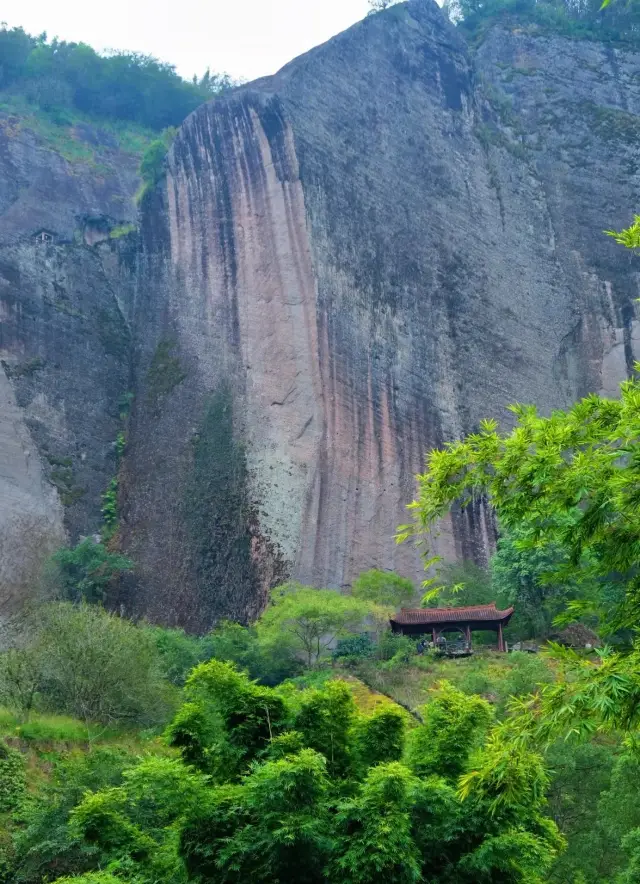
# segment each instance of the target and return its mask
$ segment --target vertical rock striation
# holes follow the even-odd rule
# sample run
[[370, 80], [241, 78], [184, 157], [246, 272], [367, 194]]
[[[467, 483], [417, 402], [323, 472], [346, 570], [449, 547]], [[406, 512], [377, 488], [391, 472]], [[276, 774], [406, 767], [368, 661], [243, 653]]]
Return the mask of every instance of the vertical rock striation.
[[[117, 397], [125, 389], [135, 394], [121, 479], [121, 542], [137, 563], [136, 578], [121, 601], [129, 611], [195, 630], [205, 629], [222, 616], [248, 620], [260, 611], [270, 586], [288, 576], [320, 586], [346, 587], [364, 567], [392, 568], [419, 580], [422, 565], [415, 549], [393, 543], [426, 451], [475, 428], [484, 416], [508, 423], [510, 401], [534, 402], [544, 411], [565, 406], [591, 390], [613, 395], [620, 380], [631, 372], [640, 334], [634, 312], [639, 280], [633, 259], [601, 232], [627, 223], [640, 196], [637, 151], [640, 123], [639, 55], [602, 45], [491, 28], [473, 54], [432, 0], [411, 0], [369, 18], [266, 78], [203, 106], [185, 121], [168, 156], [166, 180], [143, 201], [140, 237], [122, 246], [102, 242], [94, 214], [130, 221], [134, 181], [128, 164], [105, 183], [77, 188], [59, 157], [48, 179], [41, 153], [0, 136], [0, 162], [11, 174], [0, 182], [0, 348], [2, 352], [0, 487], [15, 512], [28, 511], [74, 537], [97, 527], [118, 426]], [[481, 502], [445, 522], [434, 544], [448, 558], [486, 559], [496, 531]], [[55, 195], [62, 205], [56, 243], [39, 247], [30, 234], [55, 224]], [[14, 188], [8, 179], [34, 166], [31, 189]]]
[[[394, 546], [394, 529], [402, 521], [427, 449], [475, 428], [484, 415], [508, 421], [507, 403], [533, 400], [544, 410], [566, 405], [589, 390], [611, 391], [630, 369], [635, 333], [632, 302], [637, 285], [629, 260], [601, 235], [601, 227], [624, 223], [634, 200], [633, 186], [609, 183], [604, 170], [611, 153], [607, 131], [591, 132], [581, 150], [598, 161], [584, 174], [567, 132], [541, 128], [539, 116], [547, 102], [544, 83], [501, 76], [524, 55], [537, 56], [536, 69], [569, 96], [591, 89], [589, 68], [557, 59], [607, 53], [600, 47], [494, 32], [473, 62], [466, 45], [432, 2], [413, 0], [365, 21], [288, 65], [276, 76], [249, 85], [196, 111], [183, 125], [169, 157], [166, 185], [144, 214], [147, 299], [138, 303], [137, 328], [154, 329], [137, 370], [142, 387], [159, 341], [171, 340], [185, 375], [157, 408], [138, 410], [130, 470], [146, 490], [131, 503], [128, 543], [146, 570], [141, 608], [166, 619], [205, 625], [217, 616], [252, 614], [260, 607], [270, 582], [286, 573], [316, 585], [345, 586], [366, 567], [394, 568], [417, 579], [422, 567], [414, 549]], [[240, 587], [231, 570], [217, 587], [202, 580], [203, 560], [191, 556], [184, 495], [208, 395], [224, 386], [232, 392], [234, 437], [244, 446], [251, 585]], [[435, 542], [444, 555], [484, 560], [495, 530], [481, 503], [445, 524]], [[590, 91], [594, 107], [622, 101], [631, 80], [624, 76], [616, 88]], [[171, 547], [173, 565], [158, 570], [155, 563]], [[635, 107], [628, 106], [624, 120], [636, 126]], [[220, 526], [209, 525], [212, 545]], [[197, 603], [186, 598], [199, 585]], [[632, 162], [624, 153], [613, 164]]]

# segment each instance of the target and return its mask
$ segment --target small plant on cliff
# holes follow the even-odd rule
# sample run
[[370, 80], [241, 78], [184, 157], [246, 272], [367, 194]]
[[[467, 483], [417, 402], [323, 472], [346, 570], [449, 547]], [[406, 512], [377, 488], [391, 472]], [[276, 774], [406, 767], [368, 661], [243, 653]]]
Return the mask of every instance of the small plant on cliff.
[[180, 361], [179, 356], [175, 354], [176, 342], [168, 338], [163, 338], [157, 344], [146, 376], [147, 390], [147, 402], [157, 411], [162, 400], [166, 396], [177, 386], [183, 382], [187, 376]]
[[165, 175], [165, 161], [167, 153], [178, 131], [175, 127], [170, 127], [164, 130], [160, 137], [151, 142], [143, 154], [139, 169], [140, 174], [143, 184], [137, 196], [137, 202], [141, 202], [145, 194], [157, 186]]
[[103, 602], [109, 587], [117, 578], [133, 569], [133, 562], [125, 556], [111, 552], [101, 543], [91, 538], [86, 538], [72, 548], [63, 548], [54, 554], [53, 561], [57, 567], [61, 587], [65, 596], [72, 601], [83, 600], [92, 603]]

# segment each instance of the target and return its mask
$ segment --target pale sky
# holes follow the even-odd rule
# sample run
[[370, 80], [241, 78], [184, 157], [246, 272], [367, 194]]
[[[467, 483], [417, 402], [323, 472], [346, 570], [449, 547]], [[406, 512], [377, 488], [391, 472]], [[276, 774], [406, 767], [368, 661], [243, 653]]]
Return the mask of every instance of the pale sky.
[[10, 26], [21, 26], [33, 35], [46, 31], [49, 37], [57, 36], [62, 40], [87, 43], [98, 50], [112, 49], [135, 50], [174, 64], [182, 76], [189, 78], [195, 73], [201, 75], [206, 68], [248, 80], [274, 72], [294, 57], [323, 42], [363, 17], [369, 9], [367, 0], [105, 0], [3, 0], [0, 18]]

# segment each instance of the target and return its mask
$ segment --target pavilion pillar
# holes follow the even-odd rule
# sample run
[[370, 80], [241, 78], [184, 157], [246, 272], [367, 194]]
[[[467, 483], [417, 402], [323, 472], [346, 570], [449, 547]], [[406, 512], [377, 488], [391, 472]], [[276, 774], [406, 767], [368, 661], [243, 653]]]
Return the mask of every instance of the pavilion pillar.
[[465, 628], [466, 640], [469, 644], [470, 646], [471, 642], [471, 629], [469, 624]]
[[437, 638], [437, 631], [435, 627], [433, 627], [432, 632], [432, 638], [434, 646], [435, 647], [436, 646]]
[[502, 624], [501, 621], [498, 625], [498, 650], [503, 653], [505, 649], [504, 645], [503, 632]]

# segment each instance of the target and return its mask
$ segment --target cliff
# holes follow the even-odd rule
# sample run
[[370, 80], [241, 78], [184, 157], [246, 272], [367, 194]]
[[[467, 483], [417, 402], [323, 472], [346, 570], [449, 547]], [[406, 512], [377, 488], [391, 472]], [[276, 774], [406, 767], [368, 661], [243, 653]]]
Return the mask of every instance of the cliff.
[[114, 444], [120, 427], [120, 399], [130, 386], [131, 329], [129, 317], [136, 249], [130, 237], [110, 238], [108, 234], [136, 220], [137, 158], [120, 150], [112, 135], [86, 125], [61, 129], [54, 142], [18, 114], [3, 112], [0, 121], [0, 618], [35, 591], [44, 560], [66, 540], [97, 531], [101, 522], [101, 497], [115, 468]]
[[[112, 410], [117, 386], [135, 393], [121, 486], [121, 540], [137, 563], [136, 581], [122, 600], [129, 610], [195, 629], [207, 628], [219, 616], [250, 617], [259, 611], [270, 585], [287, 575], [320, 586], [345, 586], [365, 567], [393, 568], [418, 580], [422, 566], [414, 548], [393, 544], [426, 450], [474, 428], [485, 415], [508, 421], [508, 403], [534, 401], [544, 411], [568, 404], [591, 389], [611, 394], [632, 365], [638, 334], [633, 308], [638, 286], [634, 261], [601, 232], [625, 224], [638, 201], [639, 55], [601, 45], [493, 28], [473, 53], [430, 0], [412, 0], [369, 18], [263, 80], [250, 84], [198, 109], [185, 121], [169, 154], [165, 183], [144, 200], [135, 266], [111, 249], [107, 274], [79, 261], [103, 262], [101, 246], [74, 245], [75, 293], [96, 277], [108, 282], [91, 297], [118, 308], [134, 344], [108, 365], [92, 359], [96, 419]], [[480, 503], [443, 526], [435, 546], [450, 558], [486, 559], [495, 529]], [[79, 387], [77, 347], [64, 347], [73, 379], [59, 376], [68, 406], [94, 401]], [[106, 438], [115, 438], [112, 414], [95, 440], [86, 437], [87, 455], [105, 464]], [[11, 369], [7, 387], [15, 394], [45, 380], [44, 368], [26, 380]], [[20, 328], [5, 351], [33, 347], [36, 333]], [[94, 493], [87, 495], [82, 525], [96, 524]], [[33, 405], [17, 401], [26, 420]]]

